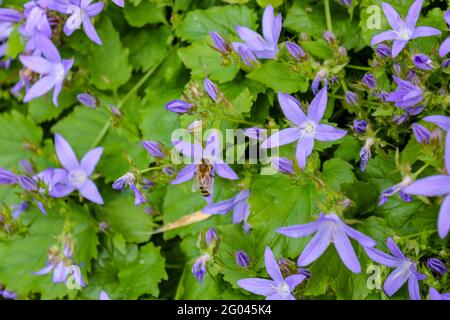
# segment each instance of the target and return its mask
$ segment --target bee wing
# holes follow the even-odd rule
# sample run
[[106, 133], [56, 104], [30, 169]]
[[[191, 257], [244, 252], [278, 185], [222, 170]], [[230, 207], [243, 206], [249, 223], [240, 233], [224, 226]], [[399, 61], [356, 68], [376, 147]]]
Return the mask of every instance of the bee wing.
[[199, 186], [203, 187], [206, 192], [210, 193], [212, 192], [212, 189], [211, 176], [208, 174], [199, 178]]
[[195, 173], [191, 189], [192, 193], [193, 192], [199, 191], [198, 190], [200, 186], [200, 180], [197, 173]]

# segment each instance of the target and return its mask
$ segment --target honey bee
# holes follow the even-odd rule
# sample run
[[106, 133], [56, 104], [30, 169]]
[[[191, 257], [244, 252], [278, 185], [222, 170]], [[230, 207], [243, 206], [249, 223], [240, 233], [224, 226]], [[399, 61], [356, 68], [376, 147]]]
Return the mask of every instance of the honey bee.
[[194, 183], [192, 189], [193, 191], [200, 190], [201, 193], [203, 197], [207, 197], [211, 194], [212, 190], [212, 176], [211, 172], [212, 170], [212, 166], [208, 160], [204, 159], [202, 159], [200, 164], [199, 164], [196, 173], [195, 171], [195, 176]]

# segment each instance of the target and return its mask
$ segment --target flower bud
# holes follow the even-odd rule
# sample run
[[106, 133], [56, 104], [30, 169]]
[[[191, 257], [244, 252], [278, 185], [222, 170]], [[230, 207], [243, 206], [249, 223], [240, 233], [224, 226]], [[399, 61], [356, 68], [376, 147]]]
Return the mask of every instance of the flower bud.
[[369, 73], [367, 73], [363, 76], [362, 80], [364, 84], [365, 84], [371, 89], [375, 88], [377, 85], [377, 81], [373, 74]]
[[351, 91], [346, 91], [345, 94], [345, 99], [348, 104], [353, 105], [357, 105], [359, 101], [357, 94]]
[[165, 105], [165, 108], [169, 111], [176, 113], [182, 114], [187, 112], [190, 111], [193, 106], [189, 103], [185, 101], [178, 99], [171, 101]]
[[225, 40], [221, 37], [219, 33], [212, 31], [214, 32], [209, 32], [209, 34], [213, 42], [216, 49], [222, 53], [225, 54], [229, 53], [230, 49]]
[[430, 141], [431, 136], [431, 132], [425, 127], [424, 126], [417, 123], [413, 123], [411, 127], [415, 138], [420, 144], [428, 144]]
[[292, 174], [296, 174], [293, 166], [293, 162], [289, 159], [282, 157], [272, 157], [271, 160], [271, 164], [272, 168], [281, 173], [288, 174], [288, 175]]
[[287, 40], [286, 45], [287, 50], [292, 57], [297, 60], [300, 60], [300, 58], [305, 58], [306, 55], [304, 51], [298, 44], [288, 41]]
[[246, 252], [242, 251], [243, 250], [238, 250], [235, 255], [237, 265], [242, 266], [240, 267], [248, 268], [250, 264], [250, 259]]
[[427, 261], [427, 265], [430, 270], [431, 271], [436, 274], [438, 274], [442, 276], [449, 271], [446, 265], [440, 260], [436, 258], [429, 258]]

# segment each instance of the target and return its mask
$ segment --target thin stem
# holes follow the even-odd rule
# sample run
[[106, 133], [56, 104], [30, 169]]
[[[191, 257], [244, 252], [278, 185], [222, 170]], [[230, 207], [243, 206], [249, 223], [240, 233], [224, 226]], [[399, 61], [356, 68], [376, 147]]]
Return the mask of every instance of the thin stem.
[[327, 30], [330, 32], [332, 32], [332, 22], [331, 18], [330, 5], [329, 0], [324, 0], [325, 15], [326, 17]]
[[151, 167], [149, 168], [138, 171], [142, 174], [143, 173], [144, 173], [148, 172], [162, 169], [162, 167]]
[[261, 124], [256, 123], [240, 119], [224, 118], [222, 119], [225, 120], [232, 122], [241, 124], [245, 124], [258, 127], [259, 126], [261, 126]]
[[359, 66], [350, 64], [347, 64], [346, 67], [358, 70], [367, 71], [371, 70], [370, 69], [370, 67]]
[[415, 179], [430, 165], [428, 164], [424, 164], [421, 168], [412, 175], [413, 179]]

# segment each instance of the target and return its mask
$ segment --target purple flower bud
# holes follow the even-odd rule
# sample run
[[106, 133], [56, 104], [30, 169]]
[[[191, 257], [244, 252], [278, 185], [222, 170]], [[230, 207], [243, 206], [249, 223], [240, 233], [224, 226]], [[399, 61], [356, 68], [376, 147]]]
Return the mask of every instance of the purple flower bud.
[[208, 245], [213, 241], [218, 239], [217, 236], [217, 234], [215, 228], [209, 228], [206, 233], [205, 238], [207, 245]]
[[298, 268], [298, 274], [303, 275], [307, 278], [305, 279], [310, 279], [311, 277], [311, 273], [308, 269], [302, 268]]
[[96, 98], [95, 98], [89, 94], [85, 93], [83, 93], [77, 95], [77, 100], [82, 104], [90, 108], [96, 108], [97, 106], [97, 102]]
[[239, 55], [243, 61], [247, 66], [251, 67], [256, 63], [258, 62], [256, 57], [252, 50], [251, 49], [245, 45], [237, 43], [234, 44], [235, 50]]
[[371, 157], [371, 147], [374, 143], [374, 141], [372, 138], [368, 138], [365, 143], [365, 145], [361, 148], [360, 153], [360, 170], [364, 172], [367, 165], [367, 164]]
[[219, 33], [212, 31], [214, 32], [210, 32], [209, 34], [213, 42], [216, 49], [222, 53], [225, 54], [229, 53], [230, 49], [225, 40], [221, 37]]
[[182, 114], [187, 112], [190, 111], [193, 106], [187, 102], [184, 101], [179, 99], [177, 99], [171, 101], [165, 105], [165, 108], [169, 111], [176, 113]]
[[271, 159], [271, 166], [277, 171], [286, 174], [295, 174], [295, 171], [293, 166], [293, 162], [289, 159], [282, 157], [274, 157], [272, 158]]
[[17, 181], [16, 175], [9, 171], [0, 167], [0, 184], [9, 184], [7, 185], [15, 184]]
[[18, 219], [22, 213], [26, 211], [28, 209], [29, 205], [30, 204], [26, 201], [24, 201], [19, 204], [20, 205], [12, 205], [11, 207], [13, 211], [12, 212], [13, 217], [14, 219]]
[[427, 55], [423, 54], [417, 54], [413, 56], [413, 62], [415, 66], [419, 69], [424, 70], [430, 70], [434, 68], [433, 61]]
[[363, 77], [362, 79], [363, 83], [367, 85], [367, 87], [371, 88], [372, 89], [376, 87], [377, 85], [377, 81], [373, 74], [369, 73], [366, 73]]
[[162, 172], [168, 176], [173, 176], [174, 174], [175, 173], [173, 168], [169, 166], [165, 166], [162, 170]]
[[339, 77], [335, 75], [334, 75], [330, 77], [330, 83], [333, 85], [337, 85], [339, 82]]
[[21, 166], [26, 173], [30, 175], [34, 175], [35, 173], [33, 166], [28, 160], [20, 160], [19, 162]]
[[236, 261], [237, 265], [242, 266], [240, 267], [248, 268], [250, 264], [250, 259], [246, 252], [242, 251], [243, 250], [238, 250], [235, 254]]
[[100, 222], [98, 225], [98, 227], [99, 231], [105, 233], [109, 227], [108, 223], [104, 222]]
[[326, 31], [323, 33], [323, 37], [325, 41], [329, 44], [331, 44], [335, 43], [336, 39], [335, 35], [331, 32], [330, 31]]
[[216, 84], [215, 84], [210, 80], [207, 78], [205, 78], [204, 81], [204, 87], [207, 93], [211, 98], [213, 100], [216, 102], [218, 101], [219, 94], [219, 90]]
[[345, 6], [350, 7], [352, 4], [352, 0], [340, 0], [341, 3]]
[[346, 91], [345, 94], [345, 99], [348, 104], [353, 105], [357, 105], [359, 101], [357, 94], [351, 91]]
[[399, 115], [395, 115], [393, 116], [393, 120], [397, 126], [398, 125], [399, 125], [406, 121], [409, 117], [409, 116], [406, 112], [405, 114]]
[[367, 121], [365, 120], [354, 119], [353, 123], [352, 128], [356, 133], [365, 133], [367, 129]]
[[347, 51], [345, 47], [341, 46], [340, 46], [338, 50], [339, 55], [344, 56], [348, 55], [347, 54]]
[[155, 212], [154, 208], [150, 206], [146, 206], [144, 209], [144, 212], [148, 215], [152, 216], [156, 213]]
[[406, 107], [404, 110], [408, 113], [408, 115], [414, 116], [420, 114], [425, 108], [424, 104], [419, 106]]
[[142, 204], [143, 203], [147, 202], [147, 199], [146, 199], [144, 194], [137, 188], [135, 184], [131, 184], [130, 187], [134, 193], [135, 197], [135, 201], [134, 202], [135, 206], [138, 206]]
[[267, 131], [268, 130], [256, 127], [254, 127], [252, 128], [248, 128], [244, 129], [244, 135], [251, 139], [255, 140], [262, 141], [266, 140], [267, 136]]
[[147, 190], [153, 187], [154, 186], [154, 182], [152, 180], [145, 178], [142, 181], [142, 185], [145, 190]]
[[413, 83], [414, 85], [418, 86], [420, 85], [420, 81], [416, 74], [413, 70], [409, 70], [408, 74], [407, 75], [407, 79]]
[[16, 293], [9, 291], [5, 290], [1, 290], [0, 293], [1, 296], [5, 299], [17, 299], [17, 297], [18, 297]]
[[210, 259], [209, 255], [205, 254], [198, 258], [194, 263], [191, 270], [194, 277], [198, 280], [201, 285], [204, 277], [206, 273], [206, 264], [209, 259]]
[[123, 116], [122, 112], [118, 108], [114, 106], [110, 106], [109, 108], [111, 112], [114, 116], [121, 117]]
[[411, 127], [415, 138], [420, 144], [428, 144], [430, 141], [431, 136], [431, 132], [425, 127], [424, 126], [417, 123], [413, 123]]
[[163, 151], [162, 151], [159, 143], [154, 141], [146, 140], [141, 143], [146, 150], [151, 156], [156, 157], [166, 158], [166, 156]]
[[33, 191], [37, 190], [37, 186], [35, 181], [31, 178], [26, 176], [21, 175], [19, 176], [18, 177], [18, 182], [19, 184], [24, 190], [29, 191]]
[[112, 184], [112, 188], [115, 190], [118, 190], [122, 191], [124, 190], [126, 186], [130, 186], [134, 183], [135, 179], [134, 175], [130, 172], [129, 172], [124, 175], [120, 177]]
[[429, 258], [427, 261], [427, 265], [430, 270], [431, 271], [436, 274], [438, 274], [442, 276], [449, 271], [446, 265], [440, 260], [436, 258]]
[[442, 68], [448, 68], [450, 65], [450, 59], [447, 59], [443, 61], [441, 65]]
[[387, 45], [383, 44], [379, 44], [376, 48], [375, 50], [377, 55], [381, 58], [391, 57], [391, 50]]
[[305, 58], [306, 55], [304, 51], [298, 44], [288, 41], [286, 43], [286, 48], [289, 53], [294, 59], [299, 60], [301, 59], [299, 58]]

